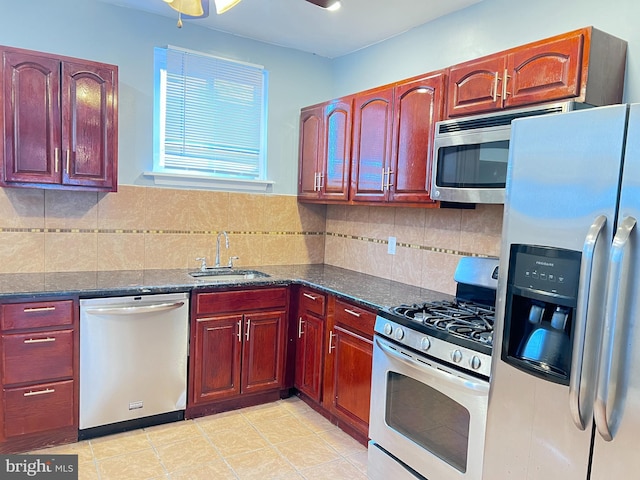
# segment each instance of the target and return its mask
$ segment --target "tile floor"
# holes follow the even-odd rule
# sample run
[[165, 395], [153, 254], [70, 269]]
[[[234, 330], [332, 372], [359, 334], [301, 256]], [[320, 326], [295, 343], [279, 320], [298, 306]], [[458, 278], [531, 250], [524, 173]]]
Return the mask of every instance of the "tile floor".
[[247, 479], [264, 480], [272, 479], [285, 480], [303, 479], [312, 480], [366, 480], [367, 453], [366, 448], [325, 419], [296, 396], [277, 402], [180, 422], [146, 428], [38, 451], [37, 453], [77, 454], [79, 459], [79, 480], [243, 480]]

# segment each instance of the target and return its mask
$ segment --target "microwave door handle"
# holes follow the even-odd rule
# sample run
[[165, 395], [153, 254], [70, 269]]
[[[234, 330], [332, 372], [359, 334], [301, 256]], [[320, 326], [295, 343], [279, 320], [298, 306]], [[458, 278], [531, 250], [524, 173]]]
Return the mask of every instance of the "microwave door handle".
[[620, 360], [613, 363], [614, 345], [616, 334], [616, 329], [623, 320], [619, 318], [624, 312], [629, 276], [628, 262], [625, 258], [629, 253], [630, 238], [637, 222], [635, 218], [628, 216], [622, 222], [618, 228], [612, 244], [606, 290], [606, 305], [604, 325], [597, 380], [596, 396], [594, 406], [594, 418], [597, 430], [604, 440], [611, 441], [619, 420], [618, 413], [615, 408], [616, 404], [615, 399], [609, 406], [609, 387], [612, 378], [617, 380], [625, 367]]
[[588, 314], [589, 310], [589, 303], [594, 301], [593, 297], [588, 296], [592, 285], [592, 277], [596, 247], [601, 239], [607, 220], [606, 216], [602, 215], [595, 219], [588, 232], [584, 242], [579, 278], [579, 286], [573, 344], [573, 354], [571, 364], [571, 374], [569, 388], [569, 407], [572, 418], [577, 428], [584, 431], [590, 418], [585, 418], [592, 413], [590, 408], [585, 409], [580, 397], [580, 392], [585, 374], [593, 375], [591, 371], [584, 372], [584, 356]]

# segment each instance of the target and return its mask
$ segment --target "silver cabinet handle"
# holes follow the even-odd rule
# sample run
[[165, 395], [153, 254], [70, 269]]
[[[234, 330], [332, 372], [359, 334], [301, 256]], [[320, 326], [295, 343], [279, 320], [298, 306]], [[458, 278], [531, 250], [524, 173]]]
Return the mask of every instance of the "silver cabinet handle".
[[54, 306], [49, 306], [45, 307], [38, 307], [24, 308], [23, 311], [25, 313], [31, 313], [49, 311], [55, 311], [56, 307]]
[[34, 396], [38, 395], [54, 393], [56, 389], [51, 389], [47, 388], [43, 390], [42, 390], [25, 392], [23, 395], [25, 397]]
[[162, 303], [137, 306], [120, 306], [97, 308], [90, 308], [86, 309], [86, 313], [100, 314], [123, 315], [164, 311], [178, 308], [184, 305], [184, 302], [180, 301], [181, 302]]
[[54, 165], [55, 173], [58, 173], [59, 171], [59, 148], [57, 147], [55, 148], [54, 149]]
[[494, 82], [493, 95], [493, 101], [494, 103], [497, 101], [498, 93], [497, 93], [499, 78], [499, 73], [497, 72], [495, 72]]
[[384, 191], [385, 185], [385, 178], [386, 172], [383, 166], [381, 174], [381, 191], [385, 192]]
[[40, 343], [55, 342], [57, 338], [47, 337], [45, 338], [38, 338], [36, 339], [32, 338], [26, 339], [22, 342], [25, 344], [33, 344]]
[[333, 345], [333, 340], [336, 336], [336, 334], [331, 331], [330, 332], [328, 352], [330, 355], [335, 348], [335, 345]]
[[391, 190], [390, 189], [393, 185], [391, 182], [391, 175], [395, 173], [390, 169], [392, 168], [388, 168], [386, 174], [387, 172], [387, 182], [385, 186], [386, 186], [387, 190]]
[[508, 74], [508, 69], [505, 68], [504, 72], [502, 94], [503, 102], [506, 101], [507, 97], [510, 93], [507, 88], [508, 81], [511, 77]]
[[70, 149], [67, 149], [66, 154], [66, 172], [68, 176], [70, 172], [70, 156], [71, 152]]
[[628, 251], [629, 240], [637, 222], [635, 218], [629, 216], [624, 219], [619, 226], [613, 241], [610, 257], [606, 296], [606, 307], [596, 393], [594, 408], [594, 417], [597, 429], [602, 438], [607, 441], [611, 441], [620, 419], [617, 412], [615, 400], [612, 404], [614, 408], [609, 409], [609, 386], [612, 378], [617, 379], [621, 378], [623, 361], [613, 362], [615, 334], [624, 312], [625, 308], [624, 304], [627, 296], [628, 264], [625, 260], [625, 255]]
[[299, 317], [298, 334], [298, 338], [301, 338], [304, 332], [303, 333], [302, 327], [305, 322], [303, 321], [302, 317]]
[[361, 316], [361, 314], [352, 310], [348, 309], [345, 308], [344, 311], [349, 314], [356, 317], [360, 318]]
[[316, 192], [318, 191], [318, 174], [316, 171], [314, 174], [314, 187], [313, 191]]
[[318, 174], [318, 180], [319, 178], [318, 185], [318, 191], [321, 191], [324, 185], [324, 173], [320, 172]]
[[237, 323], [238, 330], [237, 333], [238, 342], [241, 343], [242, 341], [242, 320], [239, 320]]
[[[583, 409], [581, 403], [580, 392], [583, 379], [584, 355], [587, 326], [587, 319], [590, 301], [589, 292], [591, 291], [595, 249], [602, 235], [607, 220], [606, 216], [602, 215], [595, 219], [588, 232], [584, 242], [579, 279], [579, 286], [573, 344], [573, 355], [571, 365], [571, 374], [569, 388], [569, 406], [572, 419], [579, 430], [585, 430], [588, 421], [590, 421], [591, 413], [591, 408]], [[593, 372], [586, 372], [590, 376]]]
[[314, 301], [318, 300], [316, 299], [318, 298], [312, 295], [307, 293], [303, 293], [303, 296], [312, 300]]
[[250, 330], [251, 320], [249, 319], [247, 319], [246, 324], [246, 330], [245, 337], [247, 342], [249, 341], [250, 337]]

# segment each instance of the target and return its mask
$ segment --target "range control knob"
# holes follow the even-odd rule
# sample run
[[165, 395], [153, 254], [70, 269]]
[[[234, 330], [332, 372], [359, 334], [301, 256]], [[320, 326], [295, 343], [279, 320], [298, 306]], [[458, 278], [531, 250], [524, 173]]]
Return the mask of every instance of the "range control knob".
[[451, 353], [451, 357], [453, 361], [453, 362], [458, 363], [462, 360], [462, 353], [460, 350], [456, 349]]
[[402, 340], [402, 339], [404, 336], [404, 330], [401, 328], [397, 328], [395, 331], [394, 335], [397, 340]]
[[427, 351], [431, 347], [431, 343], [428, 337], [423, 337], [421, 341], [421, 349]]
[[391, 335], [393, 329], [391, 325], [392, 324], [386, 323], [384, 326], [384, 331], [385, 335]]
[[470, 363], [471, 368], [475, 370], [479, 369], [481, 365], [481, 361], [479, 357], [474, 355], [471, 359], [469, 363]]

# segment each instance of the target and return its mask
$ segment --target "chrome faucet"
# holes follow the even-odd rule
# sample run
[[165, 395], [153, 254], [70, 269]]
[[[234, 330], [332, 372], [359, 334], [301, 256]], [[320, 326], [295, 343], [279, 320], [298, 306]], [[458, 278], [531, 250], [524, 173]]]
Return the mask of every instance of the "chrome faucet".
[[228, 235], [226, 231], [223, 231], [218, 233], [216, 243], [216, 252], [215, 263], [214, 267], [220, 267], [220, 236], [224, 234], [225, 240], [225, 244], [227, 251], [229, 248], [229, 239]]

